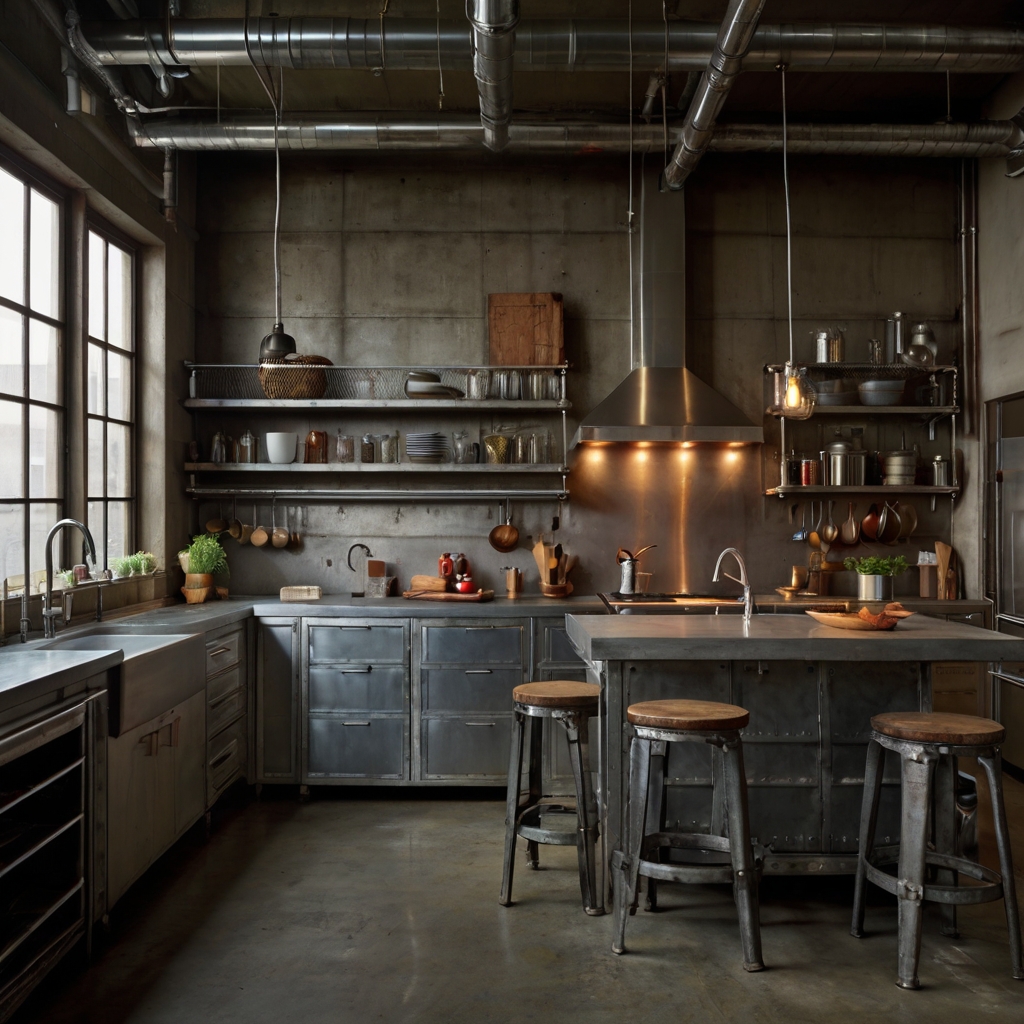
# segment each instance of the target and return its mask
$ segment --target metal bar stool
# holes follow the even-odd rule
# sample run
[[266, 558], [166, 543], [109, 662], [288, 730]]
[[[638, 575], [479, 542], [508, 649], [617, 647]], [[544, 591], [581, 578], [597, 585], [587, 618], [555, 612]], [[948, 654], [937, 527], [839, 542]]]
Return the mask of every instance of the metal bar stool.
[[[1024, 979], [1020, 930], [1010, 846], [1002, 789], [1000, 745], [1005, 737], [1004, 727], [995, 721], [956, 713], [884, 713], [871, 718], [872, 733], [867, 752], [851, 935], [863, 938], [866, 879], [898, 898], [898, 987], [919, 989], [918, 969], [924, 899], [943, 904], [943, 934], [956, 935], [956, 906], [1003, 900], [1007, 921], [1013, 978]], [[976, 757], [986, 774], [991, 792], [1000, 869], [999, 873], [956, 854], [955, 827], [951, 826], [957, 757]], [[896, 752], [901, 758], [902, 819], [899, 852], [873, 850], [882, 780], [883, 748]], [[959, 871], [982, 884], [958, 886]], [[934, 883], [926, 878], [926, 866], [936, 868]], [[899, 865], [895, 876], [881, 869], [895, 863]], [[941, 774], [938, 786], [932, 782], [937, 770]], [[934, 830], [934, 851], [928, 847]]]
[[[605, 913], [595, 854], [596, 841], [599, 831], [597, 805], [590, 773], [588, 733], [588, 719], [597, 715], [600, 692], [598, 685], [576, 681], [554, 680], [521, 684], [513, 689], [514, 715], [508, 777], [505, 851], [500, 903], [504, 906], [512, 905], [512, 891], [517, 835], [527, 839], [527, 862], [535, 869], [539, 867], [538, 845], [577, 845], [580, 883], [584, 910], [588, 915], [597, 916]], [[575, 785], [576, 803], [560, 798], [545, 797], [542, 792], [541, 745], [543, 719], [553, 720], [565, 728]], [[575, 832], [541, 827], [542, 814], [565, 812], [576, 814], [577, 826]], [[526, 718], [534, 719], [530, 726], [529, 789], [524, 795], [520, 791]]]
[[[625, 849], [614, 852], [611, 862], [615, 889], [613, 953], [622, 953], [627, 915], [635, 914], [638, 902], [639, 875], [654, 880], [696, 883], [732, 882], [738, 914], [745, 970], [753, 972], [764, 968], [761, 948], [758, 897], [758, 867], [749, 832], [746, 783], [739, 730], [749, 723], [749, 712], [734, 705], [688, 700], [660, 700], [630, 705], [626, 717], [635, 729], [631, 745], [627, 819], [623, 839]], [[713, 744], [723, 771], [728, 837], [672, 831], [659, 831], [666, 745], [675, 742], [697, 742]], [[664, 863], [658, 859], [662, 848], [709, 853], [728, 856], [728, 862], [696, 864]], [[651, 906], [655, 901], [653, 890], [649, 888]], [[653, 757], [656, 770], [650, 771]]]

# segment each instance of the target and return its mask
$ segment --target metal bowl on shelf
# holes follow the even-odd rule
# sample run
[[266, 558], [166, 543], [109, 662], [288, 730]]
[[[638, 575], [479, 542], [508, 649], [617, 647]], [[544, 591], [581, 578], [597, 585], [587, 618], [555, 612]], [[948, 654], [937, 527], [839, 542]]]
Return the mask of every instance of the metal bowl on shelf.
[[897, 405], [901, 404], [905, 387], [905, 380], [865, 380], [858, 385], [858, 391], [861, 403], [868, 406], [878, 406]]

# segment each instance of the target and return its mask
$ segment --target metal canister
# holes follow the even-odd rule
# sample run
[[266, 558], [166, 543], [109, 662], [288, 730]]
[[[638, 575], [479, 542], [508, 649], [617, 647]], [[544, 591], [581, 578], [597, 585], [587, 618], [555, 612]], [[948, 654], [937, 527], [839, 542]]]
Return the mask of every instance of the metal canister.
[[833, 486], [846, 486], [850, 483], [849, 476], [849, 454], [852, 446], [848, 442], [842, 441], [829, 443], [823, 455], [823, 463], [825, 467], [825, 484]]
[[636, 592], [636, 576], [638, 560], [634, 558], [622, 559], [619, 564], [621, 576], [620, 581], [619, 594], [628, 595]]
[[949, 486], [950, 476], [949, 477], [950, 464], [949, 460], [941, 455], [936, 455], [931, 462], [931, 468], [932, 484], [935, 486]]
[[816, 363], [826, 363], [830, 361], [829, 356], [829, 337], [827, 331], [818, 331], [816, 334]]
[[864, 450], [853, 450], [848, 453], [848, 484], [852, 486], [865, 486], [867, 478], [867, 452]]

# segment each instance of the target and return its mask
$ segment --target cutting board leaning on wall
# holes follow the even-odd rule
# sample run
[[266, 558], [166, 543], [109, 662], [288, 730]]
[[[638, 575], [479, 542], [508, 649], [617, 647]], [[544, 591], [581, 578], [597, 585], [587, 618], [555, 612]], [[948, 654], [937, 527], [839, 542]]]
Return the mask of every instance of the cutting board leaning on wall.
[[488, 296], [489, 349], [489, 363], [495, 366], [555, 366], [564, 363], [563, 319], [563, 295], [556, 293], [495, 293]]

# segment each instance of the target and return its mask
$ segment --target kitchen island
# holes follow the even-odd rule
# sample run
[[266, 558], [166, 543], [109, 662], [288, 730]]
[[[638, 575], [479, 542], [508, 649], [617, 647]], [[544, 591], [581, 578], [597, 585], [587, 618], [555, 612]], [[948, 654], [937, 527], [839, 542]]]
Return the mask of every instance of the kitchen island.
[[[884, 711], [931, 710], [931, 663], [942, 661], [998, 661], [1024, 658], [1022, 641], [991, 631], [919, 615], [903, 620], [893, 632], [856, 632], [822, 626], [806, 615], [755, 615], [746, 628], [740, 616], [594, 616], [569, 614], [566, 621], [568, 639], [588, 667], [588, 676], [602, 687], [600, 726], [603, 833], [607, 855], [618, 847], [625, 811], [631, 731], [624, 716], [630, 703], [681, 697], [737, 704], [750, 711], [750, 723], [743, 733], [752, 838], [769, 849], [764, 866], [766, 873], [854, 873], [865, 756], [871, 716]], [[668, 750], [664, 811], [670, 828], [721, 833], [725, 809], [713, 788], [714, 772], [710, 747], [678, 743]], [[883, 844], [899, 837], [899, 765], [887, 760], [877, 835]]]

